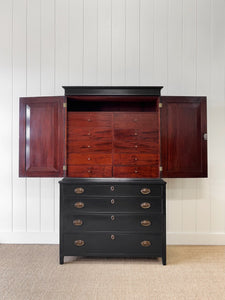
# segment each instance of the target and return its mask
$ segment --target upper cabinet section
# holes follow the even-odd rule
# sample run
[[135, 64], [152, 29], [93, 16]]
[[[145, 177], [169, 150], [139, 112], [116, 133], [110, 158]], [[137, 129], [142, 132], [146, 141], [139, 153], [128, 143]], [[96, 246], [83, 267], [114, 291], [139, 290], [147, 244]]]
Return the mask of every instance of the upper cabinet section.
[[34, 97], [30, 98], [20, 98], [20, 154], [19, 173], [20, 177], [63, 177], [63, 169], [65, 154], [64, 130], [65, 126], [65, 121], [63, 103], [65, 97]]
[[162, 106], [161, 113], [161, 165], [163, 166], [163, 170], [161, 176], [166, 178], [173, 177], [183, 178], [186, 177], [207, 177], [207, 134], [206, 111], [206, 97], [161, 97]]

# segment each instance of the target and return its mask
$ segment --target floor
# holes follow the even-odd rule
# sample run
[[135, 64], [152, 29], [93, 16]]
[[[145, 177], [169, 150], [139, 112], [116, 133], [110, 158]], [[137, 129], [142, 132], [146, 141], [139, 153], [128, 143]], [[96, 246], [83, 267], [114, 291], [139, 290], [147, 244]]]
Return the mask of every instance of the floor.
[[98, 259], [66, 257], [64, 266], [58, 264], [58, 245], [3, 245], [0, 248], [0, 299], [14, 300], [29, 300], [33, 299], [60, 300], [74, 299], [85, 300], [148, 300], [174, 299], [225, 300], [225, 246], [167, 246], [167, 256], [168, 264], [163, 266], [160, 259]]

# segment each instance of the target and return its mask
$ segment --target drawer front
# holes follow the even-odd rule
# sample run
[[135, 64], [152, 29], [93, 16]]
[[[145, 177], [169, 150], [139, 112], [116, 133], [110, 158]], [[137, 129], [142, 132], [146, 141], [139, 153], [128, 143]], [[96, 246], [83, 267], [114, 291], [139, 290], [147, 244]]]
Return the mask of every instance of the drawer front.
[[87, 153], [95, 152], [99, 152], [99, 151], [103, 152], [107, 152], [111, 153], [112, 151], [112, 139], [110, 138], [100, 138], [102, 139], [90, 140], [69, 140], [68, 143], [68, 148], [67, 146], [68, 153], [81, 152], [89, 152]]
[[137, 141], [119, 140], [115, 140], [114, 145], [114, 152], [117, 153], [150, 153], [155, 154], [159, 153], [159, 143], [158, 136], [153, 142], [149, 141], [147, 142], [146, 140], [145, 142], [141, 141]]
[[162, 201], [161, 197], [146, 197], [148, 198], [142, 197], [138, 198], [130, 197], [100, 197], [96, 198], [92, 197], [80, 197], [66, 196], [64, 200], [64, 213], [69, 214], [73, 214], [78, 215], [87, 213], [100, 212], [108, 213], [112, 212], [118, 212], [149, 213], [147, 214], [156, 213], [161, 213], [163, 208]]
[[[116, 184], [118, 183], [113, 184], [81, 184], [78, 183], [74, 184], [63, 184], [63, 192], [65, 195], [82, 196], [88, 195], [89, 196], [110, 196], [108, 197], [115, 196], [134, 196], [132, 197], [139, 196], [145, 197], [158, 196], [162, 196], [163, 186], [159, 184], [149, 184], [145, 183], [141, 184]], [[81, 188], [82, 192], [78, 189]]]
[[68, 232], [95, 231], [102, 231], [104, 228], [104, 231], [129, 231], [152, 232], [158, 233], [162, 232], [162, 215], [158, 214], [148, 215], [150, 214], [144, 214], [140, 215], [134, 214], [120, 214], [117, 213], [113, 214], [109, 214], [71, 215], [64, 215], [64, 232], [70, 233]]
[[73, 127], [81, 127], [79, 128], [86, 127], [112, 127], [112, 113], [98, 112], [68, 112], [68, 120], [67, 122], [68, 128]]
[[67, 159], [69, 164], [72, 165], [112, 165], [112, 154], [106, 153], [81, 153], [83, 154], [77, 153], [68, 153], [68, 155]]
[[114, 166], [113, 169], [113, 176], [116, 177], [125, 178], [123, 177], [134, 178], [158, 178], [160, 177], [159, 166], [159, 162], [155, 161], [157, 162], [153, 163], [149, 166]]
[[116, 232], [112, 232], [102, 233], [98, 232], [88, 233], [82, 233], [64, 234], [64, 255], [87, 255], [93, 253], [121, 253], [148, 254], [148, 255], [153, 254], [161, 256], [162, 238], [160, 234], [150, 234], [146, 233], [130, 234]]
[[93, 140], [97, 140], [103, 138], [107, 138], [111, 139], [112, 137], [112, 129], [109, 127], [93, 127], [78, 127], [80, 128], [70, 126], [68, 129], [67, 134], [68, 132], [68, 141], [73, 140], [84, 140], [88, 141]]
[[114, 128], [117, 129], [150, 129], [154, 131], [158, 131], [158, 118], [156, 113], [151, 112], [149, 113], [114, 113]]
[[159, 154], [155, 154], [139, 153], [114, 153], [113, 156], [114, 165], [129, 165], [142, 166], [159, 164]]
[[69, 177], [80, 177], [84, 178], [103, 177], [112, 177], [112, 165], [102, 165], [98, 164], [100, 165], [89, 165], [85, 166], [81, 165], [68, 165], [68, 170], [67, 172]]

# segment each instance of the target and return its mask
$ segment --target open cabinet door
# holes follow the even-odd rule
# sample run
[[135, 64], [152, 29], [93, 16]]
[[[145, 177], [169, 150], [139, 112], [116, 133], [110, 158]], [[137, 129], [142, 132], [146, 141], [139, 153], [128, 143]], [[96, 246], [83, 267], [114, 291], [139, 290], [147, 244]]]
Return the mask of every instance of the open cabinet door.
[[206, 97], [187, 97], [163, 96], [161, 98], [162, 106], [160, 114], [161, 114], [161, 164], [162, 168], [161, 177], [167, 178], [174, 177], [180, 178], [203, 177], [207, 177], [207, 136], [206, 113]]
[[66, 115], [63, 105], [65, 97], [61, 96], [62, 97], [44, 97], [20, 98], [20, 139], [19, 143], [20, 147], [19, 160], [19, 177], [60, 177], [64, 176], [63, 166], [65, 159], [65, 119]]

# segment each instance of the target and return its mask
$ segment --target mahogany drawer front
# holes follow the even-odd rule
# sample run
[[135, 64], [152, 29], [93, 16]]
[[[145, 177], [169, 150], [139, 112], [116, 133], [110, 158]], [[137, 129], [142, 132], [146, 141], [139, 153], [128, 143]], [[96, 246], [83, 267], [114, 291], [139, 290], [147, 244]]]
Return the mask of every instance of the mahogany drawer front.
[[114, 165], [128, 165], [139, 166], [145, 165], [143, 166], [150, 165], [159, 165], [159, 154], [138, 153], [137, 153], [114, 153], [113, 156]]
[[134, 141], [139, 142], [137, 141], [146, 142], [153, 142], [157, 141], [157, 143], [159, 138], [159, 134], [158, 130], [153, 130], [146, 128], [142, 128], [144, 129], [114, 129], [114, 139], [120, 141], [118, 140]]
[[130, 231], [151, 232], [158, 233], [162, 232], [163, 226], [163, 220], [162, 215], [155, 214], [151, 215], [145, 214], [140, 215], [134, 214], [115, 214], [106, 214], [74, 215], [64, 215], [64, 232], [70, 233], [74, 232], [89, 231]]
[[94, 177], [112, 177], [112, 165], [97, 165], [91, 164], [89, 165], [68, 165], [68, 169], [67, 173], [69, 177], [79, 177], [83, 178]]
[[115, 184], [112, 180], [111, 184], [99, 184], [95, 183], [91, 184], [86, 184], [82, 182], [80, 184], [79, 182], [72, 184], [63, 184], [63, 191], [64, 195], [79, 196], [79, 198], [85, 196], [106, 196], [110, 197], [117, 196], [134, 196], [132, 197], [140, 196], [146, 198], [150, 198], [153, 196], [161, 196], [163, 193], [163, 185], [157, 184], [149, 184], [148, 181], [143, 183], [137, 184], [128, 184], [130, 183], [122, 184], [118, 184], [116, 181]]
[[65, 196], [64, 198], [63, 209], [66, 214], [72, 214], [78, 215], [88, 213], [111, 213], [115, 212], [142, 213], [152, 214], [153, 213], [162, 213], [163, 209], [163, 203], [161, 197], [112, 197], [83, 197]]
[[146, 141], [145, 142], [139, 141], [118, 140], [115, 140], [114, 143], [114, 152], [117, 153], [148, 153], [155, 154], [159, 153], [159, 148], [158, 137], [154, 142]]
[[68, 153], [68, 155], [67, 160], [69, 165], [108, 165], [112, 165], [112, 154], [106, 153], [81, 153], [83, 154], [77, 153]]
[[129, 129], [127, 128], [134, 129], [138, 128], [141, 129], [150, 129], [154, 131], [158, 131], [158, 117], [157, 113], [153, 112], [146, 113], [144, 112], [142, 113], [114, 113], [114, 128], [117, 129], [117, 128], [124, 129]]
[[114, 177], [129, 178], [158, 178], [160, 177], [159, 164], [157, 161], [155, 163], [149, 166], [114, 166], [113, 169], [113, 175]]
[[162, 237], [160, 234], [142, 233], [123, 233], [111, 231], [112, 232], [90, 232], [82, 233], [64, 234], [63, 239], [64, 255], [69, 255], [84, 256], [93, 253], [115, 253], [120, 254], [124, 253], [145, 254], [149, 255], [152, 254], [161, 256], [162, 250], [161, 251], [162, 243]]
[[67, 117], [67, 124], [68, 128], [73, 127], [112, 127], [112, 113], [104, 112], [68, 112]]
[[68, 136], [67, 137], [68, 141], [73, 140], [86, 140], [86, 141], [102, 139], [103, 138], [107, 138], [112, 139], [112, 128], [106, 127], [76, 127], [68, 126], [67, 134]]
[[68, 153], [81, 152], [107, 152], [112, 153], [112, 139], [108, 138], [100, 138], [102, 139], [90, 140], [69, 140], [67, 146], [67, 151]]

